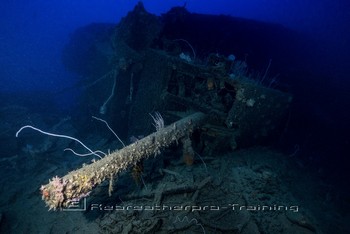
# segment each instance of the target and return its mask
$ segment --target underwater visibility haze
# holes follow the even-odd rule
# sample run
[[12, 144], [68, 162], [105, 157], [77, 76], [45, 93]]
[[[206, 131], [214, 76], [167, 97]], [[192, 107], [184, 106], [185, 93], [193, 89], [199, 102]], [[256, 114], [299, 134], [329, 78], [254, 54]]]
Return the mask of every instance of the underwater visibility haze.
[[84, 1], [2, 0], [0, 13], [0, 233], [350, 233], [350, 191], [349, 186], [350, 156], [350, 65], [350, 2], [339, 0], [270, 0], [162, 1], [90, 0]]

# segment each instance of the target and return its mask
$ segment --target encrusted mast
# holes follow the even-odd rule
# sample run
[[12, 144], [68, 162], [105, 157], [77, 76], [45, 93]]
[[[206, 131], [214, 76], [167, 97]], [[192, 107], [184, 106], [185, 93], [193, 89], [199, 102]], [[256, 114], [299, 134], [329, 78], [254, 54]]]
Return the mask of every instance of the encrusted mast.
[[161, 150], [171, 145], [172, 143], [177, 142], [182, 138], [188, 136], [192, 131], [205, 123], [208, 115], [198, 112], [197, 112], [153, 133], [138, 141], [108, 155], [102, 159], [91, 164], [84, 166], [80, 169], [71, 172], [62, 178], [54, 177], [48, 184], [41, 186], [42, 198], [50, 209], [58, 209], [68, 207], [71, 202], [78, 200], [88, 195], [92, 190], [95, 187], [107, 179], [110, 179], [118, 175], [121, 171], [126, 170], [129, 166], [134, 165], [143, 158], [147, 158], [152, 155], [156, 156], [160, 154]]

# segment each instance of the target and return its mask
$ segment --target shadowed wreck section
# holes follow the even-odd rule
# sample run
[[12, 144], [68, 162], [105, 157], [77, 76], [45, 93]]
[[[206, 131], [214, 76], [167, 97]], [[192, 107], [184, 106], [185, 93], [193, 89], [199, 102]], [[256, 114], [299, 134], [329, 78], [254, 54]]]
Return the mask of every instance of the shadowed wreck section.
[[[183, 147], [183, 160], [188, 165], [192, 165], [195, 152], [190, 144], [195, 144], [196, 150], [201, 154], [212, 156], [217, 153], [257, 144], [279, 133], [293, 96], [270, 87], [274, 80], [266, 76], [269, 66], [264, 75], [253, 77], [248, 73], [246, 62], [237, 59], [233, 56], [227, 56], [207, 51], [199, 44], [193, 47], [190, 42], [182, 38], [171, 38], [175, 35], [168, 32], [169, 27], [177, 28], [173, 24], [180, 25], [188, 20], [192, 22], [189, 13], [182, 8], [174, 8], [166, 16], [158, 17], [145, 11], [140, 3], [115, 28], [108, 25], [91, 25], [76, 32], [72, 38], [71, 44], [67, 45], [63, 58], [67, 67], [83, 75], [93, 68], [92, 78], [83, 83], [82, 103], [89, 103], [89, 108], [105, 116], [123, 139], [138, 139], [135, 143], [114, 152], [101, 159], [72, 172], [61, 178], [55, 177], [46, 185], [41, 188], [42, 197], [51, 210], [66, 207], [72, 202], [88, 196], [92, 189], [106, 180], [110, 180], [109, 195], [113, 189], [113, 180], [121, 172], [130, 167], [137, 167], [140, 161], [152, 155], [159, 155], [163, 149], [167, 148], [175, 142]], [[158, 129], [156, 133], [151, 133], [152, 125], [150, 118], [154, 112], [168, 123], [168, 127]], [[207, 57], [204, 61], [197, 58], [195, 48]], [[74, 46], [79, 40], [84, 41], [81, 48]], [[78, 63], [73, 62], [74, 55], [81, 58]], [[88, 123], [81, 120], [81, 124], [88, 127]], [[90, 65], [86, 71], [84, 62]], [[84, 54], [89, 53], [85, 62]], [[94, 38], [90, 42], [85, 38]], [[83, 113], [85, 106], [80, 106]], [[200, 15], [194, 15], [196, 20]], [[102, 106], [104, 111], [100, 111]]]
[[[248, 66], [249, 61], [243, 52], [249, 44], [239, 47], [240, 40], [232, 41], [239, 35], [229, 34], [230, 38], [219, 42], [225, 33], [218, 26], [228, 21], [238, 32], [245, 33], [241, 28], [247, 27], [249, 32], [258, 26], [257, 34], [267, 25], [250, 21], [244, 23], [240, 20], [228, 17], [191, 14], [182, 7], [174, 8], [161, 17], [150, 14], [139, 4], [117, 25], [92, 24], [76, 31], [64, 52], [63, 60], [67, 68], [85, 77], [75, 88], [80, 87], [82, 92], [79, 108], [79, 121], [74, 123], [81, 134], [90, 134], [91, 117], [105, 121], [120, 137], [121, 147], [98, 160], [83, 166], [61, 177], [55, 176], [41, 187], [41, 195], [49, 209], [56, 210], [69, 208], [83, 198], [88, 197], [88, 201], [108, 202], [110, 198], [116, 206], [129, 203], [144, 207], [144, 200], [158, 207], [164, 205], [166, 210], [153, 210], [152, 214], [138, 210], [141, 221], [131, 225], [129, 214], [125, 213], [116, 215], [118, 222], [110, 221], [102, 222], [101, 227], [115, 231], [118, 224], [122, 230], [128, 224], [131, 230], [151, 233], [169, 228], [174, 231], [185, 230], [207, 230], [227, 232], [258, 229], [243, 204], [263, 202], [253, 192], [245, 194], [248, 187], [254, 190], [262, 184], [260, 194], [278, 193], [278, 176], [264, 169], [254, 167], [250, 161], [240, 164], [233, 155], [246, 148], [272, 142], [280, 137], [288, 122], [288, 113], [293, 98], [291, 94], [277, 89], [275, 83], [276, 79], [270, 75], [271, 60], [261, 73], [252, 73]], [[197, 212], [219, 202], [232, 210], [245, 209], [241, 212], [231, 213], [223, 209], [217, 213]], [[205, 38], [193, 36], [208, 33], [207, 29], [198, 26], [208, 21], [211, 28], [217, 28], [215, 37]], [[172, 204], [180, 204], [182, 217], [168, 207]], [[263, 46], [274, 44], [267, 41], [261, 48], [249, 48], [255, 51], [269, 50]], [[295, 212], [288, 205], [281, 207], [284, 211]], [[97, 203], [93, 203], [90, 209], [103, 209]], [[108, 145], [115, 137], [103, 147], [117, 149], [116, 145]], [[270, 26], [271, 30], [283, 30], [275, 25]], [[213, 49], [220, 44], [221, 54]], [[233, 197], [240, 205], [232, 204]], [[275, 203], [283, 203], [278, 197]], [[266, 58], [255, 57], [265, 62]], [[260, 151], [253, 154], [260, 157]], [[219, 221], [223, 217], [228, 220]], [[212, 223], [213, 218], [219, 219]]]
[[[136, 167], [141, 160], [153, 155], [160, 155], [161, 151], [175, 142], [183, 146], [183, 160], [188, 166], [193, 164], [195, 152], [192, 147], [192, 142], [195, 142], [198, 153], [210, 156], [216, 153], [258, 143], [279, 131], [281, 122], [286, 115], [292, 96], [272, 88], [264, 82], [268, 68], [264, 76], [251, 78], [248, 73], [247, 64], [234, 58], [212, 53], [206, 54], [206, 61], [199, 60], [193, 47], [186, 39], [174, 38], [175, 34], [169, 32], [169, 26], [178, 30], [180, 25], [193, 18], [184, 8], [174, 8], [167, 15], [160, 17], [147, 13], [140, 3], [120, 23], [115, 29], [107, 25], [92, 25], [84, 30], [80, 29], [73, 38], [83, 40], [82, 36], [92, 32], [94, 40], [85, 42], [84, 46], [90, 43], [88, 60], [88, 71], [95, 63], [103, 75], [86, 84], [85, 95], [87, 101], [97, 112], [103, 107], [104, 111], [99, 113], [107, 117], [122, 136], [135, 139], [135, 136], [147, 136], [132, 144], [108, 155], [102, 159], [71, 172], [62, 178], [54, 177], [49, 184], [42, 186], [41, 190], [43, 199], [51, 209], [66, 207], [73, 201], [78, 200], [89, 195], [90, 191], [105, 180], [110, 180], [109, 195], [113, 189], [113, 180], [122, 171], [130, 167]], [[157, 133], [150, 133], [150, 116], [156, 121], [152, 114], [155, 110], [157, 118], [164, 118], [170, 125], [165, 128], [157, 126]], [[76, 63], [72, 60], [64, 60], [67, 66], [83, 75], [86, 71], [83, 59]], [[67, 45], [65, 57], [73, 58], [73, 46]], [[103, 98], [96, 97], [98, 90], [103, 90]], [[200, 53], [206, 53], [203, 46]], [[201, 16], [194, 15], [195, 21]]]

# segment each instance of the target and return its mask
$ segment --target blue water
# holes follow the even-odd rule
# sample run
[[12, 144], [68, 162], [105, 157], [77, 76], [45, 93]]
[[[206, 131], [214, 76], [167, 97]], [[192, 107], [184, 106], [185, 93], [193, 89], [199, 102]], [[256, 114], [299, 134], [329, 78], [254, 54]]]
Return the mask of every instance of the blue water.
[[[37, 228], [32, 223], [36, 213], [41, 220], [48, 210], [40, 199], [39, 186], [58, 174], [62, 176], [86, 163], [90, 163], [90, 159], [76, 157], [62, 149], [71, 148], [80, 151], [79, 145], [67, 140], [58, 141], [27, 129], [16, 139], [15, 132], [25, 125], [32, 125], [45, 130], [77, 137], [91, 146], [94, 150], [100, 149], [106, 152], [122, 147], [106, 127], [91, 116], [104, 117], [127, 144], [141, 138], [135, 129], [135, 136], [128, 133], [128, 124], [120, 122], [130, 118], [132, 112], [116, 105], [103, 115], [99, 110], [107, 100], [113, 86], [113, 79], [109, 78], [95, 81], [108, 71], [90, 70], [86, 59], [89, 53], [82, 52], [70, 57], [75, 65], [82, 61], [82, 67], [73, 69], [67, 65], [67, 56], [64, 52], [68, 45], [75, 45], [77, 50], [95, 40], [88, 37], [86, 41], [72, 43], [74, 36], [81, 29], [94, 31], [96, 38], [102, 38], [105, 31], [98, 26], [94, 29], [88, 27], [95, 23], [101, 23], [112, 29], [134, 8], [138, 1], [133, 0], [43, 1], [3, 0], [0, 9], [0, 171], [1, 176], [0, 233], [34, 233], [38, 231], [60, 233], [60, 228], [65, 226], [65, 222], [54, 226], [59, 217], [66, 217], [65, 221], [78, 224], [66, 226], [65, 232], [83, 231], [82, 225], [91, 225], [95, 222], [103, 222], [104, 214], [76, 215], [67, 218], [64, 212], [49, 212], [43, 228]], [[349, 179], [350, 115], [350, 54], [349, 1], [335, 0], [306, 1], [300, 0], [278, 0], [154, 1], [144, 0], [143, 5], [148, 12], [160, 17], [176, 5], [192, 13], [237, 17], [254, 22], [242, 28], [241, 34], [233, 35], [227, 25], [216, 26], [218, 37], [207, 31], [216, 22], [197, 23], [188, 33], [185, 39], [192, 45], [201, 64], [206, 64], [207, 50], [226, 56], [233, 54], [240, 60], [246, 60], [252, 70], [265, 71], [270, 61], [269, 74], [278, 76], [278, 83], [273, 87], [294, 96], [280, 141], [265, 142], [263, 146], [271, 150], [270, 154], [266, 153], [266, 148], [261, 148], [261, 154], [267, 155], [273, 162], [256, 159], [261, 145], [252, 145], [247, 155], [275, 168], [275, 151], [280, 152], [290, 166], [291, 193], [296, 197], [306, 213], [316, 219], [314, 223], [335, 223], [334, 219], [320, 213], [333, 212], [330, 216], [343, 217], [337, 224], [319, 227], [326, 233], [333, 229], [338, 233], [349, 231], [343, 224], [349, 215], [350, 201]], [[193, 231], [223, 233], [208, 226], [197, 217]], [[161, 163], [144, 163], [150, 168], [162, 168], [172, 164], [174, 157]], [[243, 157], [230, 162], [243, 175], [249, 167], [243, 163], [239, 168], [236, 163], [247, 160]], [[174, 38], [182, 33], [180, 29], [171, 28], [166, 32]], [[197, 158], [195, 172], [203, 172], [202, 160]], [[255, 28], [255, 22], [262, 22], [274, 29]], [[180, 46], [192, 57], [192, 51], [185, 42]], [[27, 216], [22, 214], [21, 206], [34, 211]], [[311, 204], [310, 194], [323, 194], [314, 199], [319, 203]], [[313, 232], [311, 227], [299, 225], [302, 231]], [[120, 91], [116, 85], [116, 91], [128, 97], [129, 89]], [[155, 176], [145, 175], [147, 181], [160, 179]], [[215, 168], [216, 163], [209, 160], [206, 167]], [[126, 180], [125, 184], [117, 185], [129, 193]], [[85, 67], [89, 71], [83, 74], [76, 71]], [[302, 193], [308, 186], [312, 187], [308, 195]], [[231, 44], [224, 41], [225, 37], [233, 39]], [[275, 232], [260, 226], [260, 231]], [[98, 201], [111, 201], [102, 196]], [[242, 147], [239, 152], [243, 155], [246, 149]], [[135, 101], [128, 98], [122, 105], [126, 103]], [[172, 148], [174, 155], [180, 151]], [[145, 134], [152, 130], [145, 127]], [[191, 223], [189, 219], [179, 223]], [[266, 221], [274, 217], [265, 216]], [[202, 44], [213, 46], [204, 48]], [[303, 182], [303, 178], [313, 178]], [[92, 57], [95, 63], [100, 60]], [[143, 189], [141, 184], [136, 190]], [[179, 228], [183, 233], [187, 230]], [[150, 109], [152, 113], [158, 110]]]

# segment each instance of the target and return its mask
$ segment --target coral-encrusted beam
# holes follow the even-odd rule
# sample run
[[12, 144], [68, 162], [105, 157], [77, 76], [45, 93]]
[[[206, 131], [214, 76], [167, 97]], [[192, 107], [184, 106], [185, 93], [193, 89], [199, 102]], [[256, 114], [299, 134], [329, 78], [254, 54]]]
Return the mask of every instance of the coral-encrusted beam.
[[68, 207], [70, 203], [88, 195], [95, 186], [101, 183], [105, 180], [111, 178], [127, 168], [142, 159], [147, 158], [152, 155], [158, 155], [162, 149], [168, 147], [174, 142], [179, 141], [182, 137], [186, 136], [196, 128], [200, 127], [208, 118], [204, 113], [197, 112], [153, 133], [142, 139], [117, 151], [113, 152], [102, 159], [91, 164], [71, 172], [61, 178], [57, 177], [57, 176], [50, 180], [48, 184], [42, 186], [41, 189], [42, 198], [46, 203], [49, 208], [54, 210], [66, 207]]

